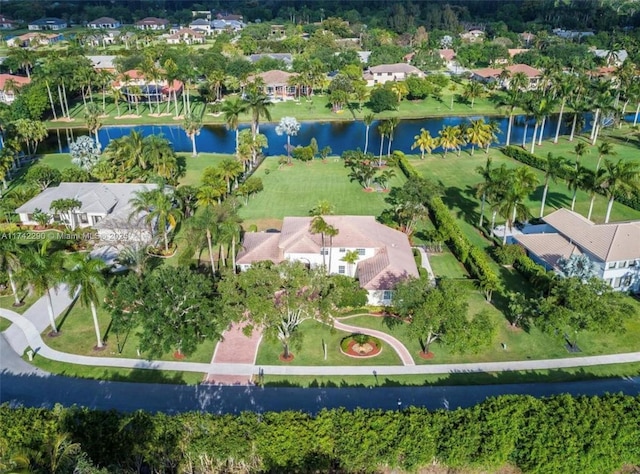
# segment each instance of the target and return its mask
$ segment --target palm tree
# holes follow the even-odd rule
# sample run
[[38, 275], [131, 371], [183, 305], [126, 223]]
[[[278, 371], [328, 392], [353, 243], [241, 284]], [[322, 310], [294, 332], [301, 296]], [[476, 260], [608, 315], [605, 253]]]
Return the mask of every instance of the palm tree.
[[463, 97], [471, 102], [471, 110], [474, 106], [475, 99], [481, 97], [485, 90], [484, 86], [480, 83], [476, 81], [469, 81], [465, 86], [463, 90]]
[[331, 215], [335, 213], [335, 208], [333, 204], [327, 200], [321, 200], [310, 210], [309, 214], [312, 216], [318, 216]]
[[456, 126], [446, 126], [439, 131], [439, 136], [438, 141], [439, 145], [443, 148], [444, 152], [444, 157], [446, 157], [449, 150], [459, 150], [463, 143], [461, 135], [460, 128]]
[[368, 149], [369, 139], [369, 135], [370, 127], [374, 121], [375, 119], [375, 115], [373, 114], [367, 114], [363, 117], [363, 121], [366, 127], [365, 136], [364, 154], [366, 154]]
[[[506, 191], [499, 205], [500, 213], [506, 220], [506, 226], [512, 231], [513, 225], [518, 218], [525, 219], [529, 216], [529, 210], [524, 204], [524, 199], [536, 188], [538, 181], [536, 175], [530, 167], [526, 166], [522, 166], [510, 172], [510, 178], [505, 185]], [[506, 244], [507, 234], [506, 227], [503, 237], [503, 245]]]
[[626, 161], [620, 160], [615, 163], [608, 159], [605, 159], [604, 166], [606, 173], [602, 187], [609, 201], [605, 218], [605, 223], [609, 222], [611, 212], [615, 199], [621, 196], [631, 197], [635, 193], [640, 192], [640, 165], [634, 161]]
[[586, 191], [590, 198], [590, 204], [587, 219], [591, 220], [595, 199], [598, 193], [599, 192], [603, 191], [603, 185], [605, 182], [607, 173], [605, 169], [599, 169], [595, 171], [588, 170], [582, 181], [582, 188]]
[[325, 231], [324, 230], [325, 235], [329, 237], [329, 264], [327, 270], [327, 274], [331, 274], [332, 251], [333, 245], [333, 238], [339, 234], [339, 229], [331, 225], [327, 224]]
[[572, 195], [571, 210], [573, 211], [575, 207], [576, 198], [578, 189], [582, 187], [586, 175], [588, 174], [589, 170], [583, 166], [577, 164], [575, 168], [571, 168], [565, 178], [566, 179], [569, 190], [572, 191]]
[[310, 232], [316, 234], [321, 234], [321, 238], [322, 246], [321, 251], [323, 259], [323, 267], [327, 268], [326, 267], [326, 259], [325, 238], [325, 234], [329, 226], [322, 216], [318, 215], [313, 218], [311, 222], [310, 228]]
[[586, 154], [590, 152], [587, 145], [583, 142], [578, 142], [574, 148], [574, 152], [576, 155], [576, 169], [580, 164], [580, 158]]
[[615, 156], [616, 152], [613, 149], [613, 144], [608, 141], [604, 141], [598, 145], [598, 160], [596, 170], [599, 170], [601, 163], [602, 158], [606, 156]]
[[393, 140], [395, 130], [400, 122], [399, 118], [397, 117], [393, 117], [387, 120], [387, 121], [389, 129], [388, 132], [388, 143], [387, 158], [389, 158], [391, 153], [391, 148]]
[[199, 134], [202, 127], [202, 121], [194, 116], [193, 114], [186, 114], [182, 126], [185, 132], [190, 139], [192, 144], [192, 156], [195, 157], [197, 156], [197, 151], [196, 146], [195, 137]]
[[138, 242], [136, 242], [121, 249], [115, 259], [116, 263], [125, 267], [130, 271], [133, 271], [136, 275], [141, 276], [147, 271], [151, 257], [147, 250], [148, 245]]
[[476, 172], [483, 178], [483, 182], [479, 183], [476, 187], [477, 193], [481, 198], [481, 205], [479, 222], [478, 226], [482, 229], [484, 214], [484, 212], [487, 196], [489, 194], [494, 183], [493, 179], [492, 158], [488, 156], [484, 167], [477, 167]]
[[549, 153], [545, 162], [544, 163], [544, 187], [540, 212], [540, 218], [542, 218], [544, 214], [545, 205], [550, 181], [557, 182], [558, 177], [562, 175], [566, 165], [566, 160], [562, 157], [553, 155]]
[[16, 274], [19, 274], [21, 268], [24, 251], [24, 247], [18, 244], [16, 240], [12, 239], [0, 239], [0, 269], [4, 270], [7, 274], [14, 299], [13, 307], [18, 307], [23, 305], [18, 293], [15, 277]]
[[72, 265], [69, 270], [65, 272], [64, 278], [68, 285], [69, 296], [72, 298], [77, 297], [81, 305], [86, 308], [90, 307], [93, 319], [97, 342], [96, 348], [101, 349], [104, 345], [101, 336], [98, 320], [96, 306], [100, 300], [98, 293], [98, 289], [105, 286], [105, 279], [104, 272], [107, 267], [101, 259], [93, 258], [87, 255], [81, 254], [74, 254], [72, 258]]
[[46, 240], [38, 249], [34, 248], [28, 248], [24, 254], [18, 280], [28, 282], [36, 295], [41, 296], [46, 293], [48, 301], [48, 312], [52, 334], [57, 334], [58, 332], [55, 320], [51, 291], [62, 279], [62, 254], [58, 252], [48, 252], [48, 244], [52, 240]]
[[411, 149], [419, 148], [421, 152], [421, 159], [424, 159], [425, 153], [431, 154], [434, 148], [436, 148], [438, 143], [437, 139], [431, 136], [429, 131], [421, 127], [419, 135], [414, 136], [414, 142], [412, 145]]
[[534, 107], [533, 114], [535, 121], [534, 129], [531, 148], [531, 153], [534, 153], [537, 137], [538, 128], [540, 127], [540, 136], [538, 140], [538, 144], [541, 145], [542, 137], [547, 116], [552, 112], [554, 106], [553, 101], [543, 96], [540, 100], [535, 102]]
[[349, 276], [353, 277], [354, 276], [352, 270], [353, 265], [359, 260], [359, 254], [357, 250], [348, 250], [345, 254], [341, 259], [341, 261], [343, 261], [347, 263], [348, 267], [348, 272]]
[[[121, 117], [120, 101], [124, 100], [125, 98], [120, 88], [115, 88], [115, 87], [110, 90], [112, 91], [111, 92], [112, 98], [117, 109], [118, 117]], [[130, 108], [128, 101], [127, 103]]]
[[163, 233], [164, 247], [166, 252], [169, 253], [169, 242], [168, 235], [171, 230], [175, 229], [182, 216], [182, 212], [175, 205], [173, 194], [163, 187], [158, 189], [138, 191], [130, 202], [132, 209], [131, 217], [137, 216], [141, 213], [145, 213], [144, 218], [145, 222], [150, 225], [154, 222], [157, 229]]
[[471, 122], [465, 133], [466, 137], [466, 141], [471, 144], [471, 155], [473, 156], [476, 146], [482, 147], [490, 141], [492, 131], [489, 130], [489, 126], [485, 123], [483, 119], [478, 119]]
[[220, 173], [220, 177], [225, 181], [227, 188], [227, 194], [231, 193], [231, 182], [237, 178], [243, 171], [242, 165], [239, 161], [228, 158], [222, 161], [218, 166]]
[[377, 130], [381, 138], [379, 155], [378, 166], [382, 167], [382, 159], [384, 140], [386, 136], [390, 133], [391, 128], [388, 120], [378, 122], [378, 126]]
[[214, 240], [217, 240], [217, 216], [212, 205], [207, 205], [199, 212], [186, 221], [186, 226], [185, 238], [187, 245], [186, 255], [193, 256], [193, 253], [201, 251], [202, 242], [205, 241], [208, 251], [212, 274], [214, 277], [216, 268], [214, 257]]
[[511, 132], [513, 127], [514, 111], [515, 108], [521, 105], [521, 98], [516, 89], [510, 89], [506, 95], [502, 99], [500, 105], [508, 109], [508, 123], [505, 146], [509, 146], [511, 138]]
[[252, 116], [251, 130], [254, 137], [259, 133], [259, 122], [261, 117], [264, 117], [267, 121], [271, 121], [271, 115], [269, 109], [273, 104], [265, 94], [259, 93], [249, 93], [246, 97], [247, 107], [250, 111]]
[[86, 105], [85, 115], [85, 119], [89, 133], [94, 135], [95, 139], [96, 145], [100, 146], [98, 135], [98, 130], [101, 128], [102, 124], [100, 120], [101, 112], [98, 106], [94, 103], [90, 103]]
[[248, 103], [237, 97], [229, 98], [225, 100], [222, 106], [222, 112], [225, 122], [227, 128], [231, 130], [235, 131], [235, 144], [236, 154], [238, 153], [239, 143], [239, 116], [247, 110], [248, 107]]
[[558, 141], [565, 107], [567, 102], [574, 90], [576, 85], [573, 76], [566, 74], [559, 74], [554, 77], [552, 88], [555, 93], [560, 99], [560, 110], [553, 143], [556, 144]]

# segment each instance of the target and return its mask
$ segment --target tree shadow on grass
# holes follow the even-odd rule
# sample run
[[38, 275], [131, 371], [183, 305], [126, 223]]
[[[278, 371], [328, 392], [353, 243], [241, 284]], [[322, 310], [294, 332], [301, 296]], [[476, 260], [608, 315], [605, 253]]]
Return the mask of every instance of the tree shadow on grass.
[[60, 319], [57, 325], [59, 332], [63, 327], [69, 315], [77, 303], [78, 302], [78, 298], [74, 298], [71, 302]]
[[161, 384], [186, 384], [182, 373], [178, 372], [173, 372], [169, 373], [165, 371], [144, 369], [131, 369], [124, 373], [119, 373], [106, 370], [103, 373], [99, 378], [101, 380], [106, 380], [120, 382], [160, 383]]
[[476, 201], [467, 197], [474, 194], [471, 187], [467, 186], [468, 187], [464, 190], [457, 187], [447, 187], [443, 196], [443, 200], [448, 207], [456, 213], [456, 217], [470, 223], [479, 221], [479, 215]]

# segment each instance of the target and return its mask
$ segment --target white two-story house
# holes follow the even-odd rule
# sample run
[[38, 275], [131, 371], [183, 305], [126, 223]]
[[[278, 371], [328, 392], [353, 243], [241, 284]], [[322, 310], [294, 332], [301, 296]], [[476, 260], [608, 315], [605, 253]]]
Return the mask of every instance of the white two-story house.
[[549, 270], [559, 271], [558, 262], [561, 258], [568, 258], [573, 255], [586, 255], [596, 266], [596, 275], [605, 281], [616, 290], [623, 291], [640, 292], [640, 221], [636, 221], [602, 224], [595, 224], [575, 212], [565, 209], [560, 209], [543, 218], [547, 226], [541, 226], [541, 233], [535, 233], [513, 236], [514, 240], [525, 248], [532, 259]]
[[424, 72], [416, 67], [406, 63], [398, 63], [394, 64], [384, 64], [371, 67], [363, 73], [363, 79], [367, 81], [367, 86], [373, 86], [377, 84], [385, 84], [386, 82], [403, 81], [412, 76], [423, 78], [425, 76]]
[[[324, 216], [325, 223], [337, 229], [338, 233], [332, 237], [322, 235], [311, 231], [313, 217], [284, 217], [281, 232], [258, 232], [245, 234], [241, 250], [237, 258], [237, 264], [240, 270], [245, 271], [254, 263], [267, 260], [276, 263], [286, 260], [303, 262], [311, 267], [325, 266], [331, 274], [341, 274], [357, 278], [361, 287], [368, 291], [369, 305], [389, 305], [392, 300], [393, 289], [398, 282], [409, 277], [420, 277], [407, 236], [402, 233], [377, 222], [373, 216]], [[358, 255], [355, 262], [344, 261], [350, 251]]]

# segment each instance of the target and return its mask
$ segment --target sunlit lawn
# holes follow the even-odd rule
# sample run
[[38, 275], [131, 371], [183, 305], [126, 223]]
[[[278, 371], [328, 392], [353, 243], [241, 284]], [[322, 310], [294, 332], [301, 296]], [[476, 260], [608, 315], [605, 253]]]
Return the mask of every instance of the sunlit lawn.
[[[22, 314], [39, 298], [33, 293], [29, 293], [25, 290], [18, 292], [18, 296], [24, 304], [22, 306], [16, 307], [13, 306], [14, 300], [13, 294], [5, 295], [0, 297], [0, 308], [2, 308], [10, 310], [20, 314]], [[2, 319], [1, 321], [7, 321]]]
[[[259, 350], [256, 363], [260, 365], [347, 365], [351, 366], [362, 365], [400, 365], [400, 359], [394, 350], [384, 342], [383, 348], [379, 355], [371, 358], [355, 358], [344, 355], [340, 351], [340, 341], [351, 333], [336, 330], [320, 322], [310, 320], [302, 323], [298, 329], [301, 342], [299, 346], [292, 346], [291, 351], [294, 355], [294, 360], [288, 363], [282, 362], [278, 358], [283, 352], [283, 347], [281, 343], [263, 338]], [[327, 344], [327, 360], [324, 360], [323, 342]]]
[[[372, 215], [377, 216], [389, 205], [385, 203], [386, 192], [365, 192], [359, 184], [349, 180], [348, 171], [341, 160], [330, 159], [325, 163], [319, 160], [306, 164], [294, 161], [293, 166], [279, 166], [276, 157], [266, 159], [253, 176], [261, 178], [264, 185], [264, 190], [251, 199], [248, 205], [240, 208], [240, 215], [247, 225], [254, 223], [260, 228], [266, 228], [274, 225], [285, 216], [305, 216], [321, 200], [327, 200], [335, 206], [335, 215]], [[396, 175], [391, 181], [390, 186], [398, 186], [404, 182], [404, 176], [396, 169]]]
[[184, 156], [186, 161], [186, 175], [180, 179], [180, 185], [188, 185], [199, 186], [201, 183], [201, 177], [204, 170], [208, 167], [214, 167], [220, 163], [224, 158], [233, 158], [233, 155], [220, 154], [216, 153], [198, 153], [198, 156], [192, 158], [191, 153], [178, 153], [178, 155]]
[[441, 253], [429, 254], [428, 258], [433, 271], [436, 278], [446, 277], [447, 278], [468, 278], [468, 273], [464, 267], [446, 247], [445, 247]]
[[[61, 334], [57, 337], [51, 338], [45, 336], [46, 343], [53, 348], [61, 351], [96, 357], [147, 358], [150, 354], [143, 353], [138, 357], [139, 341], [136, 328], [126, 333], [118, 334], [110, 328], [111, 319], [107, 310], [101, 306], [98, 309], [98, 318], [101, 332], [107, 345], [105, 350], [101, 351], [92, 350], [97, 343], [90, 310], [76, 302], [58, 318], [58, 328]], [[199, 345], [196, 351], [184, 360], [194, 362], [210, 363], [215, 345], [215, 341], [206, 341]], [[151, 357], [158, 360], [174, 360], [173, 350], [158, 357]], [[105, 295], [105, 290], [99, 290], [100, 301]], [[48, 329], [43, 332], [43, 336], [47, 334]], [[118, 349], [122, 350], [121, 354]]]

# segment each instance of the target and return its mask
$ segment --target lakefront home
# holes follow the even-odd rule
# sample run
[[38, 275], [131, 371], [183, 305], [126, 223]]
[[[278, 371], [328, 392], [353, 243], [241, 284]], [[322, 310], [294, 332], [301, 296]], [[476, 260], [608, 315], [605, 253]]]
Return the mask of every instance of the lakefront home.
[[[270, 261], [276, 263], [286, 260], [303, 262], [311, 267], [325, 265], [331, 274], [340, 274], [356, 278], [362, 288], [367, 289], [369, 305], [387, 305], [391, 303], [395, 284], [409, 277], [419, 278], [419, 274], [408, 239], [405, 234], [377, 222], [374, 216], [323, 216], [326, 223], [338, 230], [338, 234], [330, 238], [325, 235], [324, 244], [321, 234], [311, 232], [312, 217], [284, 217], [281, 232], [249, 232], [244, 235], [241, 250], [237, 258], [237, 265], [241, 271], [247, 270], [252, 264], [262, 261]], [[344, 260], [348, 251], [355, 251], [358, 259], [352, 264]]]
[[135, 23], [135, 28], [143, 30], [162, 30], [166, 29], [169, 24], [169, 20], [153, 17], [147, 17], [140, 20]]
[[101, 17], [97, 19], [87, 23], [87, 27], [91, 29], [116, 29], [120, 28], [121, 24], [120, 22], [110, 17]]
[[67, 28], [68, 24], [65, 20], [58, 18], [49, 17], [36, 20], [28, 24], [28, 29], [33, 31], [52, 30], [59, 30]]
[[391, 81], [403, 81], [412, 76], [423, 78], [425, 75], [421, 70], [416, 67], [406, 63], [398, 63], [394, 64], [384, 64], [368, 68], [363, 74], [363, 78], [367, 81], [367, 86], [372, 86], [378, 84], [384, 84]]
[[485, 68], [473, 70], [470, 79], [485, 83], [497, 82], [499, 86], [509, 90], [510, 84], [510, 80], [512, 76], [518, 73], [522, 73], [528, 78], [528, 84], [525, 88], [529, 90], [536, 90], [542, 77], [542, 71], [525, 64], [516, 64], [507, 66], [502, 69], [492, 68]]
[[535, 261], [549, 270], [560, 271], [558, 261], [563, 258], [567, 259], [573, 255], [586, 255], [596, 266], [595, 275], [609, 284], [614, 290], [640, 292], [640, 221], [633, 221], [603, 224], [596, 224], [577, 213], [566, 209], [559, 209], [543, 218], [545, 225], [534, 227], [532, 233], [513, 235], [513, 239], [527, 250], [528, 255]]
[[7, 104], [11, 104], [15, 99], [17, 90], [31, 82], [31, 80], [27, 77], [19, 76], [8, 74], [0, 74], [0, 102]]

